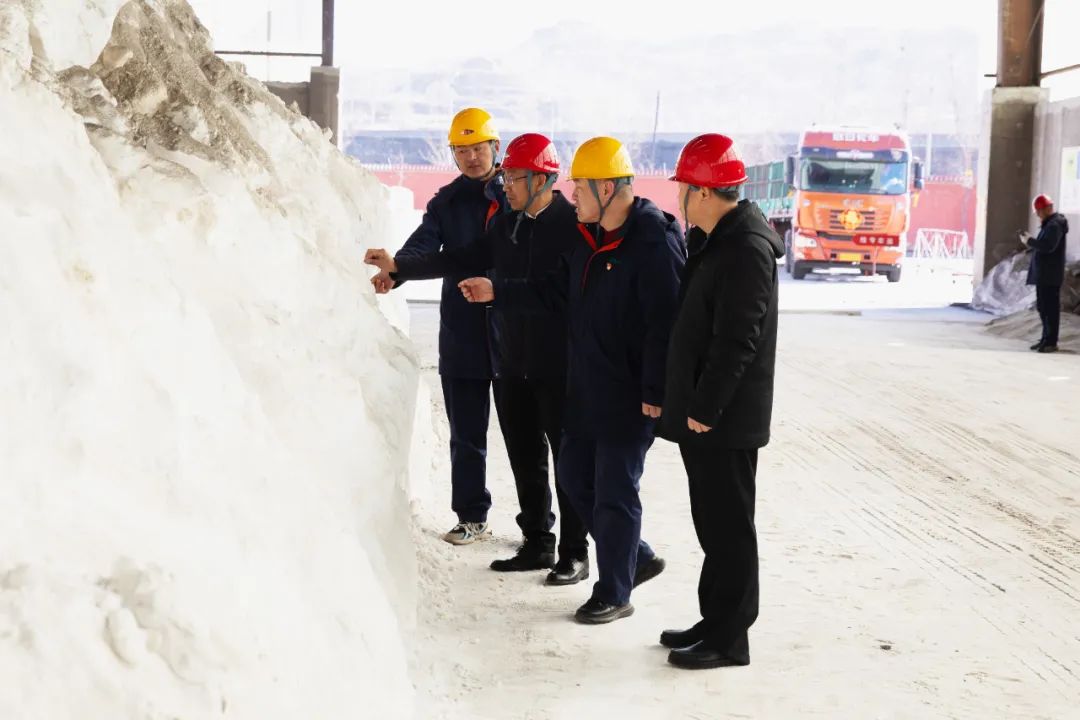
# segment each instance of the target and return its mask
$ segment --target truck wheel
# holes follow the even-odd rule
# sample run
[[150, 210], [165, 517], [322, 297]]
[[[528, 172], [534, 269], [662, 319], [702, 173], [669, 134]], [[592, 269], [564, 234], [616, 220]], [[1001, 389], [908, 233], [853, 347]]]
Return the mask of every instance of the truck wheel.
[[900, 281], [902, 268], [900, 267], [890, 269], [887, 273], [887, 278], [889, 283], [896, 283]]
[[800, 263], [793, 263], [791, 273], [793, 280], [804, 280], [811, 270]]

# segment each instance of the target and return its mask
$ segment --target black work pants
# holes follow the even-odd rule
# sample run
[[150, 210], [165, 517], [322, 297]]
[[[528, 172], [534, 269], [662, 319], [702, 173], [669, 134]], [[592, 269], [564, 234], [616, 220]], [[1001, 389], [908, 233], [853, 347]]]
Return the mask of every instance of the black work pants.
[[520, 511], [516, 519], [526, 541], [555, 551], [556, 539], [553, 531], [555, 516], [552, 511], [552, 493], [549, 478], [549, 447], [555, 464], [555, 491], [559, 513], [559, 527], [558, 550], [561, 557], [586, 558], [588, 553], [587, 530], [564, 493], [559, 476], [558, 459], [563, 427], [563, 411], [566, 393], [566, 379], [531, 379], [501, 378], [494, 382], [495, 403], [517, 490]]
[[460, 522], [482, 523], [487, 521], [488, 512], [491, 506], [491, 497], [486, 485], [487, 432], [489, 421], [491, 380], [454, 378], [444, 376], [441, 378], [450, 432], [452, 507]]
[[698, 625], [709, 647], [749, 658], [747, 630], [757, 619], [759, 607], [759, 579], [757, 538], [754, 518], [758, 453], [757, 449], [732, 449], [713, 447], [697, 442], [679, 444], [688, 478], [692, 516], [698, 539], [705, 556], [698, 588], [699, 603], [702, 620]]
[[1041, 343], [1048, 346], [1057, 346], [1059, 337], [1061, 299], [1061, 287], [1054, 285], [1046, 285], [1038, 284], [1036, 288], [1037, 303], [1036, 304], [1043, 328]]

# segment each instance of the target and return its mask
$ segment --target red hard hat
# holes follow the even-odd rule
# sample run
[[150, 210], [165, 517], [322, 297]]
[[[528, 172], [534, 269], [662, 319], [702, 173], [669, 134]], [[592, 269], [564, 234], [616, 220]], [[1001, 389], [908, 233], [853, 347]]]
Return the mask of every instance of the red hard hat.
[[1033, 199], [1033, 206], [1035, 211], [1039, 211], [1051, 206], [1054, 204], [1052, 198], [1044, 194], [1040, 194]]
[[559, 170], [559, 161], [554, 145], [546, 136], [535, 133], [528, 133], [515, 138], [507, 147], [506, 154], [502, 164], [503, 169], [522, 169], [547, 174], [556, 174]]
[[745, 165], [734, 146], [733, 140], [726, 136], [709, 132], [692, 139], [682, 150], [676, 165], [675, 174], [669, 179], [699, 187], [726, 188], [740, 185], [748, 181]]

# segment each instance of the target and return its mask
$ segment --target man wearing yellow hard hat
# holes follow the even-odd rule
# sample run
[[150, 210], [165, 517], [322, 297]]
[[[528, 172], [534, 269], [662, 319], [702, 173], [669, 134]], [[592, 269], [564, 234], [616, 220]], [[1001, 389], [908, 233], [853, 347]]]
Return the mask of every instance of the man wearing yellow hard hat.
[[568, 315], [569, 357], [564, 432], [558, 462], [559, 481], [595, 539], [599, 577], [590, 599], [574, 614], [577, 621], [587, 624], [607, 623], [632, 614], [631, 589], [661, 573], [665, 564], [641, 538], [639, 483], [664, 398], [665, 364], [669, 335], [678, 302], [679, 280], [686, 256], [680, 223], [647, 199], [635, 197], [632, 186], [634, 171], [627, 149], [616, 138], [598, 137], [585, 142], [576, 152], [571, 169], [580, 239], [565, 257], [559, 271], [543, 281], [473, 278], [461, 282], [462, 293], [473, 303], [494, 303], [500, 310], [525, 314], [564, 312]]
[[[487, 519], [492, 499], [486, 487], [486, 453], [492, 377], [491, 344], [486, 307], [467, 304], [456, 287], [462, 277], [451, 276], [444, 278], [440, 308], [439, 367], [450, 431], [452, 507], [459, 521], [443, 538], [451, 544], [464, 545], [490, 534]], [[447, 139], [461, 175], [438, 191], [428, 204], [421, 223], [397, 253], [395, 259], [421, 257], [440, 250], [465, 247], [483, 234], [490, 222], [507, 208], [497, 162], [501, 141], [489, 113], [479, 108], [466, 108], [454, 116]], [[384, 293], [400, 283], [393, 274], [384, 270], [371, 280], [377, 292]]]

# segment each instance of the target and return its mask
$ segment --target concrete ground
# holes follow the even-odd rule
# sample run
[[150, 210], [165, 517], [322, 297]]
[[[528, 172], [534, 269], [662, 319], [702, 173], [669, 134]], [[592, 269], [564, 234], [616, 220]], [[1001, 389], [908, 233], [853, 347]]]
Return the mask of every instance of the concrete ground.
[[412, 323], [433, 397], [435, 483], [417, 500], [424, 594], [416, 668], [422, 718], [514, 720], [778, 718], [1080, 718], [1080, 371], [1076, 354], [1033, 355], [1024, 340], [998, 337], [985, 331], [986, 316], [942, 306], [971, 293], [969, 283], [941, 277], [899, 283], [819, 279], [783, 285], [773, 444], [761, 452], [757, 508], [761, 561], [761, 615], [751, 632], [751, 666], [692, 673], [671, 669], [656, 639], [663, 628], [688, 626], [696, 620], [696, 580], [702, 558], [690, 521], [685, 477], [674, 446], [660, 441], [651, 451], [643, 480], [644, 536], [669, 563], [667, 572], [634, 593], [635, 615], [607, 626], [585, 628], [570, 621], [572, 611], [589, 596], [589, 587], [546, 588], [541, 573], [507, 576], [486, 569], [492, 559], [512, 553], [518, 541], [512, 479], [493, 412], [488, 480], [494, 499], [492, 540], [456, 549], [437, 539], [451, 524], [445, 418], [435, 372], [437, 306], [412, 305]]

